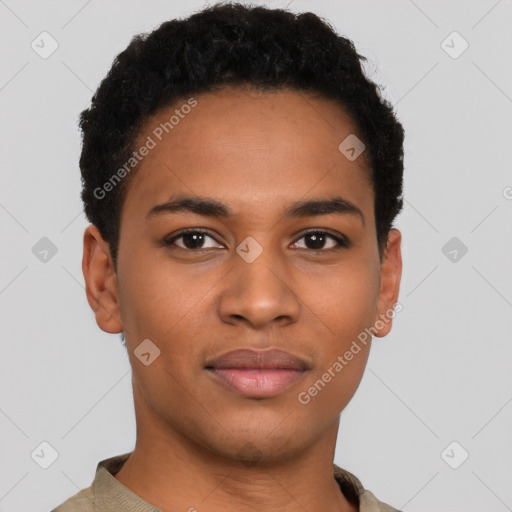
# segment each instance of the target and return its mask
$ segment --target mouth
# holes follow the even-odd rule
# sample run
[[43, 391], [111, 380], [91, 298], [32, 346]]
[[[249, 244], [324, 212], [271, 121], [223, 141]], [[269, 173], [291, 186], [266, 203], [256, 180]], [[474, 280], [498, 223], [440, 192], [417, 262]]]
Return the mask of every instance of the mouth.
[[241, 369], [237, 368], [229, 369], [224, 369], [206, 368], [210, 374], [233, 390], [242, 395], [253, 398], [268, 398], [280, 394], [297, 382], [303, 377], [305, 371], [286, 369]]
[[239, 349], [225, 354], [207, 363], [205, 370], [217, 381], [236, 393], [252, 398], [266, 398], [278, 395], [297, 383], [309, 369], [308, 365], [301, 359], [287, 352], [275, 349], [268, 349], [264, 351], [256, 351], [248, 349]]

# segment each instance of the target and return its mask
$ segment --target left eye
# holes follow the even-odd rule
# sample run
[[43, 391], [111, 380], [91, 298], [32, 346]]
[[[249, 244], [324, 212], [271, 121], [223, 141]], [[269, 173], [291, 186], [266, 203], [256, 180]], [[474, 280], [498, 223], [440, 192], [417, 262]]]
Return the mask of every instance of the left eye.
[[[315, 251], [349, 247], [346, 239], [334, 235], [323, 231], [311, 231], [302, 235], [297, 241], [292, 244], [292, 248], [297, 249], [309, 249]], [[174, 245], [186, 250], [197, 250], [224, 247], [205, 231], [194, 230], [184, 231], [164, 241], [166, 246], [170, 246]], [[209, 246], [204, 245], [207, 239], [210, 239], [211, 241]], [[303, 244], [299, 244], [301, 240], [304, 240]], [[180, 243], [176, 243], [179, 239]], [[326, 247], [326, 243], [329, 245]]]
[[[295, 242], [293, 245], [300, 249], [304, 248], [314, 250], [329, 249], [333, 249], [341, 247], [347, 247], [348, 245], [344, 239], [325, 232], [319, 231], [314, 231], [306, 233], [299, 240], [303, 239], [309, 241], [305, 243], [306, 247], [297, 247], [298, 242]], [[327, 247], [325, 247], [325, 243], [330, 240], [330, 245]]]

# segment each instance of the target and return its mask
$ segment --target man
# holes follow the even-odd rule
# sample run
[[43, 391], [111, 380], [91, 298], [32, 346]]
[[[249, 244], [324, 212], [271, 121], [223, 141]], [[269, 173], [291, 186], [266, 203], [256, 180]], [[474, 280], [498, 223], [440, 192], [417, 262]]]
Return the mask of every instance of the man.
[[88, 300], [102, 331], [121, 334], [130, 358], [138, 437], [133, 452], [99, 462], [93, 484], [54, 510], [58, 511], [310, 511], [396, 511], [376, 498], [354, 475], [332, 464], [341, 413], [354, 394], [364, 373], [372, 338], [389, 334], [399, 293], [401, 273], [400, 232], [391, 225], [402, 207], [403, 129], [375, 85], [366, 78], [353, 45], [312, 13], [297, 15], [282, 10], [219, 3], [183, 20], [170, 20], [148, 35], [137, 36], [116, 60], [81, 118], [83, 148], [80, 161], [85, 211], [92, 224], [85, 230], [83, 265]]

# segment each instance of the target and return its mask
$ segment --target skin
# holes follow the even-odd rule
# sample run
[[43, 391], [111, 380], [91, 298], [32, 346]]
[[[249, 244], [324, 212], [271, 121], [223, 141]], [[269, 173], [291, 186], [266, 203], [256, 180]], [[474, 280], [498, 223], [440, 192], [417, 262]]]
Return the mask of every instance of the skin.
[[[293, 511], [358, 510], [347, 502], [333, 476], [333, 461], [341, 412], [353, 396], [362, 378], [370, 347], [370, 342], [306, 406], [298, 401], [297, 394], [310, 388], [363, 331], [392, 309], [398, 298], [402, 267], [399, 230], [391, 230], [382, 263], [379, 259], [373, 210], [374, 196], [366, 173], [364, 155], [351, 162], [337, 149], [341, 141], [357, 130], [343, 108], [331, 101], [296, 92], [260, 93], [226, 89], [196, 96], [198, 104], [143, 160], [128, 189], [122, 212], [117, 274], [113, 268], [109, 247], [94, 225], [84, 232], [83, 270], [88, 300], [100, 328], [109, 334], [124, 331], [131, 366], [138, 439], [133, 454], [115, 477], [133, 492], [165, 511], [197, 509], [209, 512], [271, 510]], [[306, 360], [311, 368], [297, 384], [273, 398], [249, 399], [219, 384], [204, 369], [207, 359], [241, 348], [282, 348]], [[168, 200], [174, 193], [214, 198], [233, 210], [233, 218], [212, 218], [189, 212], [169, 213], [146, 220], [150, 208]], [[308, 199], [328, 199], [337, 194], [357, 205], [364, 215], [336, 214], [287, 219], [281, 214], [292, 202]], [[203, 251], [186, 248], [183, 237], [167, 248], [162, 241], [185, 227], [207, 229]], [[336, 242], [329, 238], [316, 249], [302, 232], [313, 227], [348, 237], [350, 247], [336, 249]], [[161, 350], [160, 356], [146, 367], [133, 353], [144, 339], [149, 339]], [[247, 263], [235, 249], [249, 235], [264, 249], [255, 262]], [[186, 101], [157, 112], [141, 129], [138, 148], [155, 127]], [[387, 336], [393, 323], [389, 319], [375, 336]]]

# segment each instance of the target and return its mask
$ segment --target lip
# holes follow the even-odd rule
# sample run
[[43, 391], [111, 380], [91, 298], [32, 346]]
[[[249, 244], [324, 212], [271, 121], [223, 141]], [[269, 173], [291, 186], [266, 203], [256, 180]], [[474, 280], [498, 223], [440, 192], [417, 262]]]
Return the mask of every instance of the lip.
[[250, 349], [240, 349], [223, 354], [207, 362], [205, 368], [211, 376], [236, 392], [245, 396], [255, 398], [264, 398], [278, 395], [299, 381], [309, 369], [308, 364], [300, 358], [283, 350], [275, 349], [267, 349], [258, 351]]

